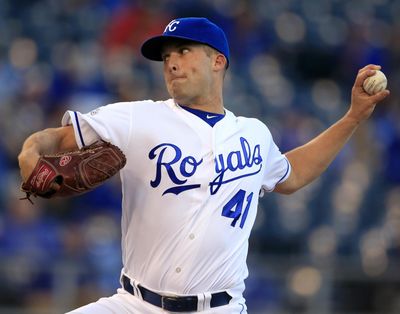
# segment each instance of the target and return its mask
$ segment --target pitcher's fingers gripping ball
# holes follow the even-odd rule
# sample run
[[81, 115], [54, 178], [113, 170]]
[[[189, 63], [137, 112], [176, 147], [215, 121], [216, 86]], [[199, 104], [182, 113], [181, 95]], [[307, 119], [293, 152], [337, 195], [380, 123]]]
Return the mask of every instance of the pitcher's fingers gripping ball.
[[374, 75], [367, 77], [363, 83], [363, 87], [366, 92], [370, 95], [374, 95], [381, 91], [385, 90], [387, 86], [387, 79], [385, 75], [382, 71], [377, 70]]
[[41, 156], [32, 173], [26, 182], [22, 183], [21, 190], [26, 193], [25, 199], [30, 200], [31, 195], [45, 198], [73, 196], [87, 192], [97, 187], [116, 174], [121, 169], [125, 166], [126, 162], [125, 154], [116, 146], [102, 141], [93, 144], [76, 151], [69, 152], [52, 155], [47, 155]]

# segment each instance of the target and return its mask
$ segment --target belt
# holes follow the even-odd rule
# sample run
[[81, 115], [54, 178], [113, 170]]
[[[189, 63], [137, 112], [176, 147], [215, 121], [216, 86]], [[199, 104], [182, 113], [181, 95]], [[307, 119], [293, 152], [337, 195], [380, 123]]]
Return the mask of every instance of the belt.
[[[195, 296], [163, 296], [144, 287], [139, 285], [136, 286], [140, 291], [143, 300], [151, 304], [159, 307], [168, 311], [175, 312], [183, 312], [198, 311], [198, 297], [194, 295]], [[232, 298], [226, 291], [211, 294], [210, 307], [212, 308], [220, 306], [227, 305]], [[123, 275], [122, 280], [123, 286], [126, 291], [135, 296], [135, 288], [131, 285], [130, 280], [127, 276]]]

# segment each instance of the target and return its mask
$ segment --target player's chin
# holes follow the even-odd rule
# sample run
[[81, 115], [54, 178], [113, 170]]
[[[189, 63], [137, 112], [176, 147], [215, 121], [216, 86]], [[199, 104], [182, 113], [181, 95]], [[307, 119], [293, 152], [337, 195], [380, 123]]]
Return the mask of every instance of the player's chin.
[[175, 95], [176, 94], [180, 94], [184, 93], [185, 89], [185, 84], [182, 83], [175, 80], [176, 81], [173, 81], [169, 84], [168, 89], [170, 93]]
[[182, 104], [186, 104], [188, 100], [190, 97], [184, 91], [182, 88], [173, 88], [168, 90], [170, 95], [177, 103]]

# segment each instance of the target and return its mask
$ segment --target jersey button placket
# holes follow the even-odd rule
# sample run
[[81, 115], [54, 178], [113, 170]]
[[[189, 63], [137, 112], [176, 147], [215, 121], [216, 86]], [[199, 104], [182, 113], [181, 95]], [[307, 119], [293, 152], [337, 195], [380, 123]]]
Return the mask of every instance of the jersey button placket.
[[[195, 237], [194, 233], [190, 233], [188, 237], [190, 240], [194, 240], [195, 238]], [[175, 271], [177, 274], [181, 273], [182, 269], [181, 267], [177, 267], [176, 266]]]

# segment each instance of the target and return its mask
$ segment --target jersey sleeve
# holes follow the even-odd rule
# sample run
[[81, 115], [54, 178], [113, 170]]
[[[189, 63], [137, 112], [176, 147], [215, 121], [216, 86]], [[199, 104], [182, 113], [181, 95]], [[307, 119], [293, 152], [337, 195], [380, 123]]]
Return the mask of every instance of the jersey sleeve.
[[267, 153], [263, 179], [262, 186], [261, 197], [263, 194], [263, 192], [272, 192], [277, 184], [285, 181], [290, 175], [291, 170], [291, 166], [289, 161], [284, 154], [282, 154], [277, 146], [274, 142], [271, 134], [268, 132], [270, 143], [269, 148]]
[[88, 113], [83, 114], [77, 111], [66, 111], [61, 122], [63, 126], [72, 124], [74, 128], [76, 141], [80, 148], [91, 144], [100, 139], [110, 142], [124, 150], [127, 146], [131, 132], [131, 124], [130, 103], [117, 103], [99, 107]]

